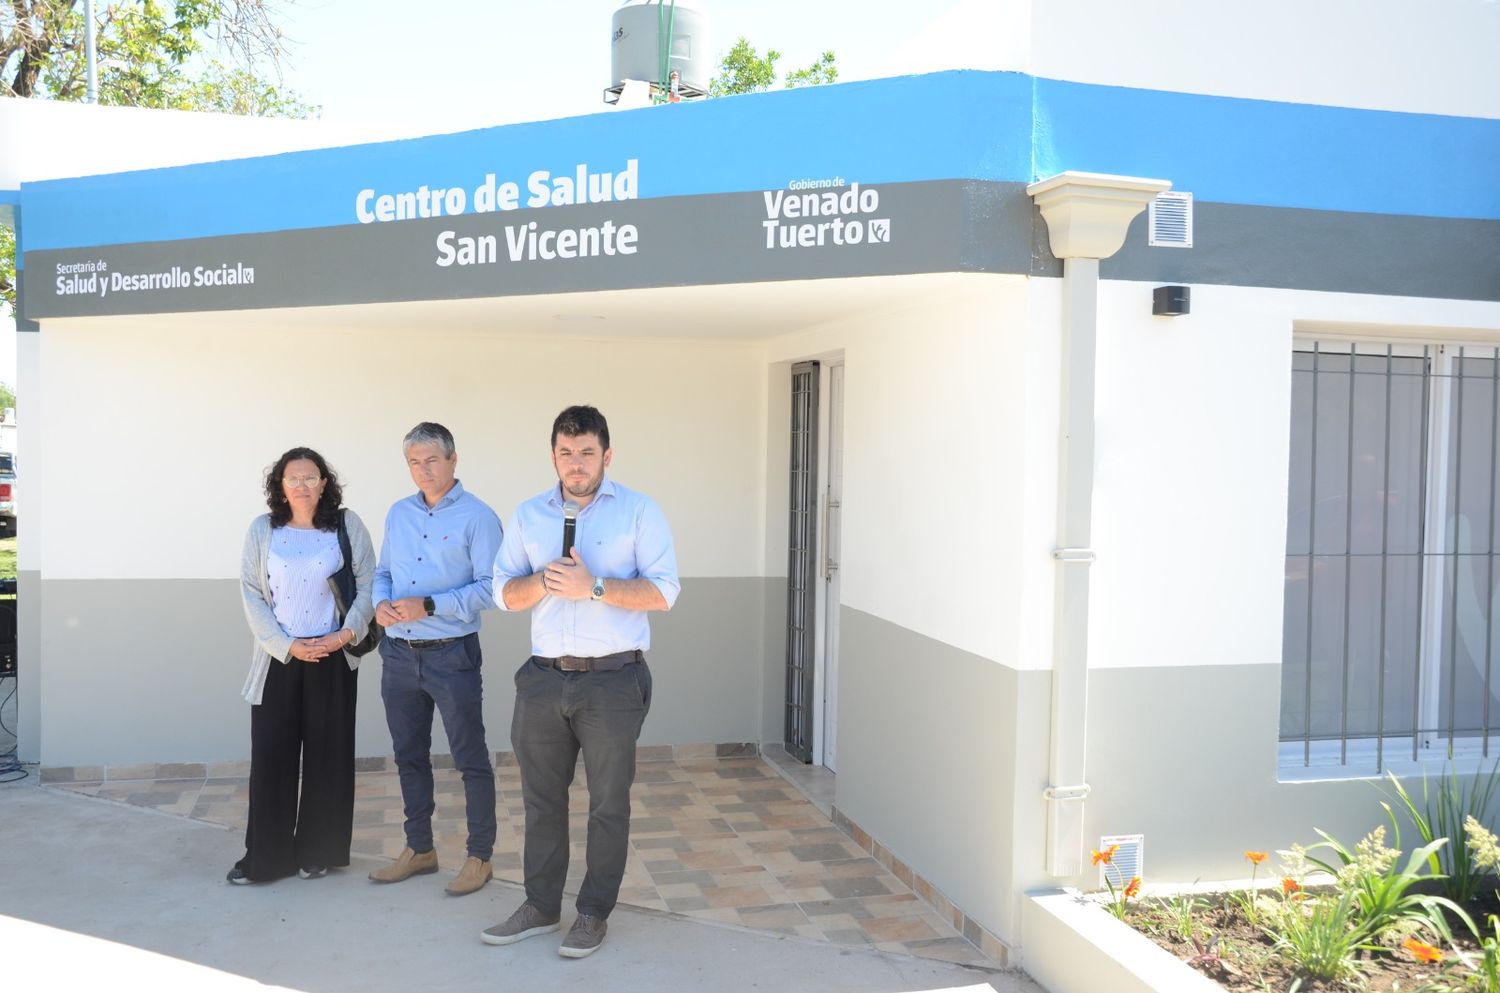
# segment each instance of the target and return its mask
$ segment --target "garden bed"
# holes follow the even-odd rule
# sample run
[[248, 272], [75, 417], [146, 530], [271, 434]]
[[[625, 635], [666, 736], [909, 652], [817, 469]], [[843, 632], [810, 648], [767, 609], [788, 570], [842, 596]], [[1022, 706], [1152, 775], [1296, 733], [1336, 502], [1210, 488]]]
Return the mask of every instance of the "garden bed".
[[[1124, 879], [1111, 862], [1118, 846], [1093, 853], [1093, 864], [1103, 868], [1109, 892], [1096, 895], [1102, 908], [1231, 993], [1262, 991], [1405, 993], [1500, 993], [1500, 902], [1496, 874], [1500, 869], [1500, 840], [1491, 829], [1491, 801], [1500, 782], [1499, 763], [1470, 781], [1450, 771], [1434, 784], [1424, 780], [1420, 804], [1390, 775], [1386, 819], [1351, 847], [1314, 828], [1322, 841], [1277, 852], [1245, 851], [1249, 884], [1215, 893], [1143, 893], [1140, 877]], [[1407, 818], [1409, 845], [1403, 845], [1400, 810]]]
[[[1443, 956], [1439, 961], [1426, 961], [1388, 937], [1381, 951], [1355, 952], [1353, 973], [1346, 979], [1317, 979], [1306, 974], [1293, 959], [1280, 952], [1263, 927], [1248, 920], [1239, 904], [1223, 895], [1190, 895], [1148, 896], [1129, 905], [1123, 921], [1231, 993], [1263, 993], [1268, 990], [1287, 991], [1300, 979], [1299, 993], [1348, 993], [1351, 989], [1378, 993], [1486, 989], [1476, 968], [1484, 959], [1481, 947], [1461, 922], [1452, 921], [1453, 941], [1433, 943], [1430, 936], [1416, 936]], [[1488, 914], [1500, 912], [1492, 899], [1465, 908], [1481, 929]], [[1313, 900], [1334, 897], [1333, 890], [1311, 891]]]

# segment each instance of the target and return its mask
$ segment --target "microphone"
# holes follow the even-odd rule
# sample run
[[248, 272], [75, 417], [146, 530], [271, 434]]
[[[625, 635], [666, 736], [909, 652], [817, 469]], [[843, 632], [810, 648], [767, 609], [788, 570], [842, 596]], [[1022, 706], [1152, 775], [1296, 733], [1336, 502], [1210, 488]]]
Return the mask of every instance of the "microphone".
[[562, 558], [568, 558], [570, 553], [574, 546], [576, 530], [576, 521], [580, 506], [574, 501], [570, 500], [565, 502], [563, 509], [564, 519], [563, 533]]

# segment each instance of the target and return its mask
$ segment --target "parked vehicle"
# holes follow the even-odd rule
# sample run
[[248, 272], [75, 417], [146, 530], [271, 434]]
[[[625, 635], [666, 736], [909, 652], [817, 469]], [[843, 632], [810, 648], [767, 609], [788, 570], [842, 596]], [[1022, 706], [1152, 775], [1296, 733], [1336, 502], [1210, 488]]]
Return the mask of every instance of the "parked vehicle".
[[0, 452], [0, 537], [10, 537], [16, 535], [16, 479], [14, 457], [12, 453]]

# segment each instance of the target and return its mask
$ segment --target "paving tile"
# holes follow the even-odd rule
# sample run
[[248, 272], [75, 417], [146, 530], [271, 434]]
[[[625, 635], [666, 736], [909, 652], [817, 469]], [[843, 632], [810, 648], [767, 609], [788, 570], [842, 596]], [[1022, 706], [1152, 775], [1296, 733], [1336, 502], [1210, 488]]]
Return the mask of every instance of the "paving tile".
[[926, 921], [915, 917], [896, 917], [892, 918], [875, 918], [861, 922], [861, 926], [876, 942], [899, 941], [909, 941], [935, 938], [940, 936], [939, 932]]
[[851, 854], [843, 846], [836, 843], [792, 845], [789, 850], [797, 860], [805, 862], [814, 861], [825, 862], [850, 858]]
[[[619, 898], [625, 904], [779, 934], [852, 946], [865, 946], [966, 964], [993, 964], [950, 923], [966, 923], [962, 913], [888, 851], [872, 843], [863, 851], [857, 841], [866, 837], [845, 819], [846, 835], [747, 746], [642, 746], [633, 797], [632, 836]], [[248, 804], [247, 766], [184, 763], [134, 769], [94, 769], [86, 767], [42, 770], [50, 787], [180, 814], [242, 831]], [[353, 852], [392, 860], [402, 851], [404, 813], [398, 777], [386, 759], [358, 759]], [[492, 866], [501, 880], [521, 882], [524, 839], [524, 799], [512, 753], [496, 753], [497, 834]], [[463, 861], [467, 832], [463, 785], [447, 756], [436, 756], [434, 839], [445, 875]], [[570, 794], [570, 869], [565, 889], [571, 899], [584, 876], [588, 801], [586, 769], [581, 765]], [[168, 779], [158, 775], [122, 782], [121, 773], [154, 772], [197, 777]], [[894, 873], [902, 871], [924, 897], [920, 901]]]
[[867, 876], [841, 878], [837, 877], [828, 879], [822, 884], [831, 897], [837, 898], [860, 897], [889, 894], [890, 890], [879, 879]]
[[853, 928], [823, 931], [819, 932], [825, 939], [836, 944], [853, 945], [861, 945], [871, 943], [872, 939], [862, 929]]

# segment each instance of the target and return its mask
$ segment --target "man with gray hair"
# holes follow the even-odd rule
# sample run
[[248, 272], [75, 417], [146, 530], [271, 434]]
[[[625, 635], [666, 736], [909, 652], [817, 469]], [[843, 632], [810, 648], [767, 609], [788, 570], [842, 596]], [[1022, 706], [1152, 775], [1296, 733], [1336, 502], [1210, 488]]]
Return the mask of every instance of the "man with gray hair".
[[430, 821], [434, 811], [434, 785], [430, 753], [434, 706], [441, 715], [454, 765], [463, 779], [467, 818], [467, 859], [445, 891], [454, 896], [476, 892], [492, 878], [491, 860], [496, 834], [494, 775], [483, 727], [481, 657], [478, 635], [481, 611], [495, 606], [492, 585], [493, 566], [503, 532], [494, 510], [464, 489], [456, 474], [457, 457], [452, 434], [440, 424], [424, 421], [407, 434], [402, 444], [409, 472], [419, 492], [395, 503], [387, 514], [373, 588], [377, 620], [386, 630], [379, 648], [383, 663], [381, 689], [403, 796], [406, 845], [394, 863], [369, 873], [373, 882], [392, 883], [439, 870]]

